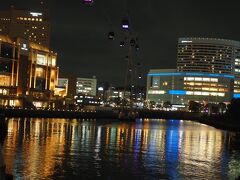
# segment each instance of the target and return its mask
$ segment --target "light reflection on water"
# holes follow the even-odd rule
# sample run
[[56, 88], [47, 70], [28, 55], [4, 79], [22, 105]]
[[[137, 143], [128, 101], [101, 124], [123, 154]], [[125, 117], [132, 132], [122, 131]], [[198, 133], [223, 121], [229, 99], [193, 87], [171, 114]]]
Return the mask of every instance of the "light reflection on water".
[[5, 141], [4, 151], [7, 169], [7, 173], [12, 175], [18, 179], [72, 179], [76, 178], [89, 179], [93, 179], [98, 177], [106, 179], [120, 179], [124, 178], [145, 179], [233, 179], [240, 175], [240, 149], [237, 141], [240, 136], [235, 134], [231, 134], [211, 127], [188, 121], [164, 120], [140, 120], [128, 123], [124, 122], [109, 120], [78, 120], [56, 119], [9, 119], [8, 124], [8, 135]]

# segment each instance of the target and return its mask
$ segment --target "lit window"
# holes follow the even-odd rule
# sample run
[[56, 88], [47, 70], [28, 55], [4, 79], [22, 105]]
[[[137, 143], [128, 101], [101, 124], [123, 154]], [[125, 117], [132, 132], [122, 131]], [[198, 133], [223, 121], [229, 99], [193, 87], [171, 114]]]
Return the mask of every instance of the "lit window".
[[210, 80], [210, 78], [203, 78], [203, 81], [209, 82]]
[[165, 91], [159, 90], [150, 90], [149, 89], [148, 94], [165, 94]]
[[202, 81], [202, 78], [196, 77], [195, 76], [195, 81]]
[[167, 86], [168, 84], [168, 82], [163, 82], [163, 86]]
[[0, 75], [0, 86], [10, 86], [10, 76], [2, 75]]
[[45, 76], [45, 70], [42, 68], [38, 68], [40, 67], [36, 68], [36, 76], [42, 78], [46, 77]]
[[56, 59], [54, 58], [52, 58], [52, 66], [55, 67], [56, 65]]
[[46, 56], [39, 54], [37, 54], [37, 64], [42, 65], [46, 65], [47, 63], [47, 61]]
[[216, 78], [211, 78], [211, 82], [218, 82], [218, 79]]

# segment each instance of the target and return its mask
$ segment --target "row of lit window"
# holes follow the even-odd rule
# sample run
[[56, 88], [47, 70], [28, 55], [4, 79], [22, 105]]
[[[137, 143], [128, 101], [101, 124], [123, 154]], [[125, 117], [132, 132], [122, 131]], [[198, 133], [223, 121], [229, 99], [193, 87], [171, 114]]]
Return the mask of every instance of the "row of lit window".
[[240, 93], [240, 89], [234, 89], [234, 93]]
[[187, 90], [186, 95], [194, 95], [209, 96], [217, 96], [224, 97], [225, 95], [225, 93], [212, 92], [208, 92], [194, 91], [188, 91]]
[[55, 67], [56, 65], [56, 59], [55, 58], [49, 59], [48, 60], [46, 55], [38, 54], [37, 53], [37, 57], [35, 63], [36, 61], [36, 64], [45, 66], [49, 65], [47, 66], [51, 66]]
[[240, 81], [234, 81], [234, 84], [240, 85]]
[[81, 93], [86, 93], [90, 91], [78, 89], [77, 91]]
[[219, 85], [215, 83], [216, 84], [212, 83], [203, 83], [189, 82], [184, 82], [184, 85], [189, 86], [205, 86], [209, 87], [210, 86], [212, 87], [223, 86], [219, 84]]
[[9, 90], [4, 89], [0, 89], [0, 94], [3, 95], [8, 95], [9, 94]]
[[216, 88], [202, 87], [203, 88], [199, 87], [187, 87], [184, 89], [193, 90], [205, 91], [218, 92], [226, 92], [229, 90], [222, 88]]
[[0, 18], [0, 20], [6, 21], [10, 21], [12, 19], [6, 18]]
[[17, 17], [17, 20], [32, 21], [37, 21], [41, 22], [42, 20], [42, 18], [29, 18], [23, 17], [25, 18], [21, 17]]
[[193, 81], [208, 82], [218, 82], [218, 79], [216, 78], [209, 78], [195, 77], [184, 77], [184, 81]]
[[[209, 96], [221, 96], [221, 97], [225, 96], [225, 93], [221, 92], [215, 92], [199, 91], [186, 91], [186, 95], [194, 95]], [[160, 94], [158, 95], [162, 94], [166, 94], [166, 91], [160, 90], [150, 90], [149, 89], [148, 94]]]
[[[32, 29], [38, 29], [38, 27], [36, 26], [32, 26]], [[46, 27], [42, 27], [43, 31], [45, 28]], [[28, 31], [29, 31], [29, 30], [28, 29]]]
[[231, 50], [232, 48], [228, 46], [221, 46], [213, 45], [215, 46], [207, 45], [202, 45], [196, 44], [198, 45], [184, 45], [186, 46], [182, 45], [179, 45], [179, 48], [183, 48], [187, 49], [186, 48], [198, 50], [199, 49], [209, 49], [216, 50], [220, 49], [220, 51], [224, 50], [226, 51], [230, 49]]
[[162, 90], [150, 90], [149, 89], [148, 94], [165, 94], [166, 92]]

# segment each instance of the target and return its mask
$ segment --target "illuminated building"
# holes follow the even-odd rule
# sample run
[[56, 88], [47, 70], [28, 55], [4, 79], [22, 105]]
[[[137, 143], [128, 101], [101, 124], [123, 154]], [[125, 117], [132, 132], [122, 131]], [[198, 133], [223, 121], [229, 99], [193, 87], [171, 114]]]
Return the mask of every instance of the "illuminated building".
[[240, 42], [231, 40], [220, 39], [206, 38], [179, 38], [178, 45], [177, 63], [177, 67], [178, 71], [185, 72], [202, 72], [224, 74], [230, 74], [235, 75], [235, 62], [234, 64], [235, 59], [239, 53], [240, 49]]
[[57, 83], [58, 73], [58, 68], [56, 65], [57, 58], [57, 54], [52, 52], [47, 48], [38, 44], [33, 43], [29, 43], [29, 42], [20, 38], [10, 38], [7, 36], [0, 35], [0, 53], [1, 51], [0, 60], [0, 105], [5, 106], [24, 106], [24, 102], [29, 101], [33, 103], [35, 107], [43, 107], [49, 105], [49, 101], [53, 96], [55, 87]]
[[158, 69], [160, 70], [154, 69], [156, 70], [152, 70], [148, 73], [147, 82], [147, 100], [152, 101], [159, 103], [163, 103], [168, 101], [172, 104], [185, 105], [191, 100], [202, 102], [204, 101], [209, 102], [215, 103], [224, 102], [229, 102], [233, 96], [233, 83], [235, 76], [227, 74], [206, 73], [202, 72], [179, 72], [174, 69]]
[[[105, 91], [105, 96], [107, 101], [112, 100], [118, 98], [123, 99], [124, 97], [124, 90], [122, 89], [109, 88], [109, 89]], [[125, 98], [130, 99], [130, 91], [125, 91]]]
[[94, 76], [93, 78], [77, 78], [76, 85], [76, 94], [88, 95], [95, 96], [96, 96], [97, 80]]
[[222, 74], [226, 74], [233, 75], [236, 77], [234, 81], [234, 92], [240, 96], [240, 42], [231, 40], [210, 38], [179, 38], [178, 42], [177, 65], [177, 70], [181, 72], [201, 72]]
[[98, 106], [103, 104], [103, 103], [100, 97], [93, 96], [91, 95], [87, 95], [79, 94], [75, 97], [76, 101], [76, 104], [79, 106]]
[[150, 70], [148, 76], [147, 89], [147, 99], [157, 102], [169, 101], [174, 104], [186, 104], [190, 100], [202, 102], [204, 101], [216, 103], [223, 102], [229, 102], [233, 98], [240, 98], [240, 42], [231, 40], [208, 38], [179, 38], [178, 42], [177, 63], [177, 70]]
[[58, 96], [62, 97], [66, 97], [68, 93], [68, 79], [66, 78], [58, 78], [58, 83], [55, 89], [55, 95]]
[[47, 12], [32, 12], [27, 10], [21, 9], [16, 9], [12, 7], [8, 10], [4, 10], [0, 11], [0, 34], [8, 35], [13, 38], [18, 37], [29, 40], [31, 42], [33, 42], [44, 46], [49, 47], [50, 39], [50, 24], [48, 14]]

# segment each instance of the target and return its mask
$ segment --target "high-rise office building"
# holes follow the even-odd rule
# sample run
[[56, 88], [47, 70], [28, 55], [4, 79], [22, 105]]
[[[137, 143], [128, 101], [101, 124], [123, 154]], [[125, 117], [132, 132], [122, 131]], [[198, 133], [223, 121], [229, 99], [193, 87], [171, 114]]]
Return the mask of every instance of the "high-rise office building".
[[160, 69], [150, 70], [147, 83], [147, 99], [150, 101], [161, 102], [169, 101], [174, 104], [182, 104], [186, 105], [191, 100], [202, 102], [204, 101], [213, 103], [226, 102], [230, 102], [231, 98], [236, 97], [234, 98], [240, 97], [240, 42], [231, 40], [208, 38], [180, 38], [178, 41], [177, 64], [177, 70]]
[[179, 38], [178, 42], [177, 65], [177, 70], [181, 72], [201, 72], [223, 74], [235, 75], [234, 84], [234, 93], [240, 93], [240, 42], [238, 41], [222, 39], [208, 38]]
[[77, 78], [76, 87], [76, 94], [80, 94], [87, 95], [96, 96], [97, 88], [97, 80], [94, 76], [93, 78]]
[[240, 53], [240, 42], [231, 40], [220, 39], [206, 38], [179, 38], [178, 42], [177, 65], [177, 70], [183, 72], [202, 72], [224, 74], [238, 75], [239, 77], [240, 73], [238, 69], [239, 64], [235, 64], [235, 60], [239, 57]]
[[0, 34], [7, 35], [14, 38], [19, 37], [44, 46], [49, 47], [50, 39], [50, 22], [48, 12], [35, 12], [23, 9], [16, 9], [12, 7], [8, 10], [4, 10], [0, 11]]

